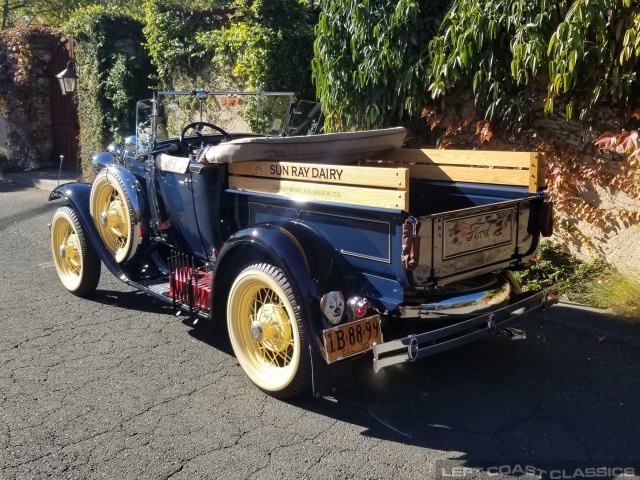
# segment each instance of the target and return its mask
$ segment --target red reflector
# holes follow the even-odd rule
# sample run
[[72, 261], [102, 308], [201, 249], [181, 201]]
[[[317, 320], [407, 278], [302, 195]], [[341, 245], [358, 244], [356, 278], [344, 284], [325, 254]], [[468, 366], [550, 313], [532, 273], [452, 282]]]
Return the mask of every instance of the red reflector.
[[362, 317], [366, 314], [367, 310], [367, 308], [365, 307], [356, 307], [354, 311], [356, 317]]

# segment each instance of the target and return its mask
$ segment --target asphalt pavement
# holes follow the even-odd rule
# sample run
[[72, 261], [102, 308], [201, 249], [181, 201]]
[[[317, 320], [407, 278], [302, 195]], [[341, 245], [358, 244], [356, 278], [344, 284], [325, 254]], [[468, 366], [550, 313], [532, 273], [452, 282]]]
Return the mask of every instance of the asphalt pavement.
[[370, 355], [354, 363], [354, 387], [321, 400], [303, 397], [288, 401], [278, 401], [252, 387], [233, 356], [222, 323], [192, 327], [162, 305], [122, 284], [103, 268], [98, 292], [88, 300], [72, 296], [59, 283], [51, 258], [47, 225], [62, 201], [47, 202], [49, 186], [0, 182], [0, 479], [246, 479], [563, 478], [640, 478], [640, 411], [640, 329], [603, 311], [563, 303], [519, 323], [529, 338], [517, 342], [500, 335], [411, 364], [393, 366], [374, 375]]

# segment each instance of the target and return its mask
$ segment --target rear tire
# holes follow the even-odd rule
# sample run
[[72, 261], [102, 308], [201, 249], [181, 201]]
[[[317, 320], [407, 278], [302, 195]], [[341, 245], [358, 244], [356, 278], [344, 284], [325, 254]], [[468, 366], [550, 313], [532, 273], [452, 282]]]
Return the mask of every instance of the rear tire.
[[227, 307], [227, 326], [232, 348], [242, 368], [252, 382], [262, 390], [277, 398], [285, 398], [297, 395], [309, 389], [311, 382], [309, 345], [306, 330], [300, 314], [299, 301], [283, 271], [272, 265], [262, 263], [249, 266], [239, 273], [232, 285], [229, 293]]
[[97, 175], [93, 182], [90, 194], [90, 212], [99, 233], [105, 245], [117, 262], [121, 264], [127, 261], [134, 255], [134, 229], [135, 221], [133, 204], [127, 194], [122, 180], [117, 172], [107, 169], [103, 169]]
[[88, 296], [95, 292], [100, 279], [101, 261], [93, 246], [85, 237], [84, 232], [74, 210], [66, 205], [57, 209], [54, 215], [51, 226], [51, 246], [54, 264], [59, 277], [65, 288], [73, 294], [82, 297]]

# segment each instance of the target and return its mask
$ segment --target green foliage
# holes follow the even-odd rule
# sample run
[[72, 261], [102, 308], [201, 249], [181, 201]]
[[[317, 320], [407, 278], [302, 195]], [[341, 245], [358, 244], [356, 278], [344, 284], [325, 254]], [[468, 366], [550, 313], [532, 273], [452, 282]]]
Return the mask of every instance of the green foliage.
[[15, 165], [11, 161], [10, 156], [10, 152], [4, 148], [0, 148], [0, 173], [8, 173], [12, 172], [16, 170]]
[[424, 103], [423, 90], [423, 81], [426, 57], [425, 35], [429, 35], [429, 26], [444, 8], [445, 2], [429, 2], [421, 11], [421, 2], [414, 0], [400, 0], [393, 2], [382, 0], [320, 0], [321, 12], [316, 30], [314, 49], [315, 57], [312, 64], [313, 78], [318, 96], [325, 110], [325, 129], [330, 130], [343, 130], [376, 128], [399, 122], [405, 112], [412, 113]]
[[637, 295], [640, 290], [640, 272], [632, 270], [627, 270], [623, 272], [617, 271], [612, 273], [595, 284], [590, 296], [599, 306], [603, 306], [612, 310], [617, 314], [636, 321], [640, 321], [640, 296]]
[[[206, 6], [172, 0], [144, 0], [145, 23], [144, 28], [144, 34], [146, 38], [146, 47], [154, 65], [158, 71], [159, 87], [164, 88], [172, 88], [179, 77], [191, 77], [193, 82], [205, 67], [208, 54], [206, 46], [200, 43], [197, 37], [204, 32], [219, 29], [224, 22], [218, 15], [195, 14], [194, 11], [203, 10]], [[223, 2], [207, 2], [209, 8]], [[193, 84], [187, 88], [195, 88]]]
[[531, 117], [531, 110], [544, 101], [545, 113], [553, 113], [556, 98], [562, 97], [567, 120], [577, 115], [584, 120], [593, 106], [598, 101], [628, 102], [637, 91], [636, 74], [640, 52], [640, 10], [631, 7], [631, 1], [597, 0], [593, 1], [581, 0], [551, 2], [544, 0], [505, 2], [501, 0], [455, 0], [442, 25], [439, 36], [433, 39], [429, 46], [430, 64], [426, 73], [433, 98], [441, 97], [456, 87], [473, 88], [476, 106], [481, 109], [489, 120], [497, 120], [512, 128], [526, 127]]
[[561, 288], [560, 292], [571, 300], [596, 306], [603, 306], [591, 293], [602, 277], [613, 271], [611, 267], [601, 259], [595, 259], [588, 262], [581, 261], [560, 247], [549, 242], [542, 242], [535, 257], [527, 269], [513, 273], [522, 284], [524, 291], [537, 291], [555, 284], [559, 283]]
[[212, 53], [211, 60], [212, 69], [219, 83], [227, 83], [240, 89], [283, 91], [296, 91], [301, 98], [314, 99], [310, 78], [311, 74], [310, 65], [312, 56], [313, 28], [312, 22], [315, 18], [312, 10], [297, 0], [238, 0], [234, 6], [237, 13], [231, 17], [228, 24], [219, 29], [197, 34], [198, 43], [205, 46]]
[[76, 11], [65, 26], [66, 33], [75, 36], [77, 45], [76, 49], [77, 69], [79, 78], [78, 93], [78, 114], [81, 128], [80, 141], [83, 170], [89, 172], [89, 165], [92, 155], [104, 149], [105, 145], [113, 140], [120, 141], [135, 131], [135, 105], [138, 100], [150, 96], [149, 77], [152, 72], [150, 61], [140, 46], [143, 40], [141, 23], [117, 9], [99, 6], [90, 6]]
[[22, 1], [6, 2], [6, 7], [3, 11], [2, 29], [12, 26], [17, 21], [25, 21], [29, 24], [40, 22], [50, 25], [62, 25], [69, 19], [76, 9], [88, 7], [92, 5], [100, 5], [104, 8], [117, 10], [123, 15], [136, 18], [142, 18], [143, 12], [140, 0], [105, 0], [98, 2], [95, 0], [30, 0], [26, 2]]
[[[218, 8], [204, 10], [172, 0], [145, 0], [144, 5], [146, 17], [145, 33], [149, 52], [158, 70], [160, 87], [177, 88], [292, 90], [307, 98], [312, 92], [310, 81], [310, 65], [312, 54], [313, 26], [315, 19], [313, 7], [297, 0], [240, 0], [225, 10]], [[216, 2], [214, 8], [226, 2]]]

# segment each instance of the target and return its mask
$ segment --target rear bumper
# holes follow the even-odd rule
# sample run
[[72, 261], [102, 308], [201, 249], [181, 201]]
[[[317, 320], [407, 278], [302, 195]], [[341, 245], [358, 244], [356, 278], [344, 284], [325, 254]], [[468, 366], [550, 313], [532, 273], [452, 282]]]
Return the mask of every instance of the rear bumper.
[[558, 297], [550, 295], [556, 289], [552, 288], [536, 293], [507, 306], [486, 314], [445, 327], [420, 334], [412, 335], [373, 346], [373, 368], [376, 373], [383, 368], [399, 363], [410, 362], [445, 351], [488, 336], [493, 335], [506, 328], [522, 315], [543, 310], [558, 302]]

